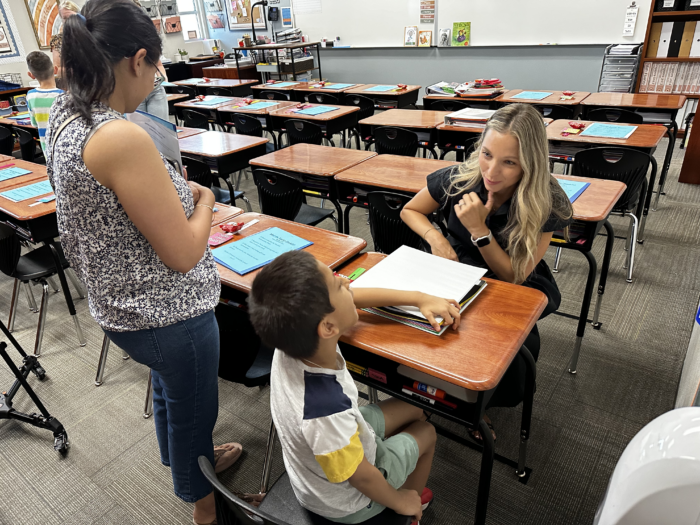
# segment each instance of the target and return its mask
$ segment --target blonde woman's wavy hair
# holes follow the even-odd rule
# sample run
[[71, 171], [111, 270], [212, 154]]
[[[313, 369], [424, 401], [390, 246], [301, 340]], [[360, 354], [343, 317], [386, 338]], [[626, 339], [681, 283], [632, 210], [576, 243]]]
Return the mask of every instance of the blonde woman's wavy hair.
[[[489, 120], [474, 151], [452, 176], [448, 195], [456, 196], [478, 185], [482, 180], [479, 158], [484, 138], [492, 131], [502, 134], [510, 134], [519, 141], [519, 157], [523, 175], [511, 200], [508, 222], [503, 233], [507, 238], [506, 251], [509, 255], [514, 273], [514, 283], [522, 283], [527, 279], [526, 268], [535, 257], [543, 226], [552, 214], [561, 219], [570, 219], [573, 213], [572, 207], [568, 198], [550, 172], [548, 141], [542, 115], [529, 104], [512, 104], [499, 109]], [[568, 238], [568, 227], [565, 232]]]
[[61, 9], [67, 9], [75, 13], [80, 13], [80, 7], [75, 4], [74, 2], [67, 0], [62, 0], [58, 2], [58, 8]]

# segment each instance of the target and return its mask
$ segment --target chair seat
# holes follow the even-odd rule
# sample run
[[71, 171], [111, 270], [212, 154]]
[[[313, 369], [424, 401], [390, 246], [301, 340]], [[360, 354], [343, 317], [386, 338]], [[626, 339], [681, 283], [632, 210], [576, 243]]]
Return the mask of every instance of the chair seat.
[[314, 226], [333, 215], [335, 209], [328, 209], [312, 206], [302, 203], [301, 208], [294, 220], [296, 222], [307, 225]]
[[245, 386], [252, 387], [268, 384], [270, 376], [274, 350], [262, 344], [253, 363], [246, 373], [244, 382]]
[[[51, 250], [49, 246], [41, 246], [20, 257], [17, 266], [15, 273], [13, 276], [21, 281], [27, 281], [49, 276], [53, 275], [57, 272]], [[57, 249], [61, 262], [62, 268], [66, 270], [70, 266], [65, 257], [60, 243], [53, 244]]]
[[212, 186], [211, 189], [214, 194], [216, 202], [224, 204], [230, 204], [231, 200], [230, 191], [220, 188], [216, 186]]
[[[276, 518], [282, 519], [291, 525], [330, 525], [336, 523], [312, 513], [303, 508], [299, 503], [290, 484], [288, 474], [285, 472], [268, 492], [258, 509]], [[375, 517], [363, 522], [363, 525], [409, 525], [412, 517], [401, 516], [388, 508]]]

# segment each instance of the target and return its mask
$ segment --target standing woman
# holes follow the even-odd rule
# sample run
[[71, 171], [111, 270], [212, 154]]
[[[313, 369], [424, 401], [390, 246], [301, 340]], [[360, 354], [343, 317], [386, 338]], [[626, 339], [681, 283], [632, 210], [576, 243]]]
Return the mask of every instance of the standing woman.
[[155, 424], [162, 463], [171, 468], [176, 496], [194, 504], [194, 523], [209, 524], [216, 520], [212, 489], [198, 468], [197, 457], [204, 454], [221, 472], [241, 455], [241, 445], [228, 443], [215, 452], [211, 437], [218, 413], [218, 389], [219, 333], [213, 310], [220, 293], [219, 275], [207, 244], [215, 199], [210, 190], [187, 181], [170, 166], [144, 130], [123, 118], [123, 114], [133, 112], [153, 88], [162, 43], [149, 17], [130, 0], [89, 0], [79, 14], [66, 20], [62, 58], [69, 91], [55, 100], [47, 133], [47, 170], [57, 197], [57, 218], [65, 253], [87, 287], [90, 311], [111, 341], [152, 370]]
[[[428, 176], [427, 185], [403, 209], [401, 215], [405, 223], [428, 243], [433, 254], [452, 260], [487, 269], [487, 277], [535, 288], [545, 293], [549, 301], [540, 319], [557, 310], [562, 299], [555, 281], [543, 257], [555, 231], [568, 230], [573, 213], [570, 201], [550, 172], [546, 131], [541, 114], [528, 104], [512, 104], [499, 109], [489, 120], [474, 151], [463, 165], [440, 170]], [[523, 400], [525, 376], [525, 359], [517, 355], [488, 403], [490, 407], [514, 407]], [[434, 227], [427, 217], [440, 208], [447, 220], [448, 237]], [[538, 330], [536, 325], [524, 343], [535, 360], [539, 356], [540, 342]], [[472, 436], [480, 440], [478, 432], [473, 430]]]

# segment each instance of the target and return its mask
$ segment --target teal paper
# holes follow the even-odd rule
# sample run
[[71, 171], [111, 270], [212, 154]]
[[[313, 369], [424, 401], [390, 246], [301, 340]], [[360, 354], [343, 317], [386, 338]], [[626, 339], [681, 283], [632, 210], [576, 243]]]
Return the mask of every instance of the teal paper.
[[588, 136], [608, 138], [619, 139], [627, 139], [637, 128], [637, 126], [625, 126], [613, 124], [595, 123], [586, 128], [580, 135], [583, 136]]
[[0, 196], [4, 197], [15, 202], [19, 202], [54, 192], [48, 180], [41, 182], [17, 188], [0, 193]]
[[398, 85], [379, 85], [371, 87], [363, 91], [368, 92], [385, 92], [393, 90], [398, 89]]
[[277, 102], [258, 102], [256, 103], [250, 104], [246, 106], [240, 106], [236, 109], [247, 109], [258, 110], [267, 108], [267, 107], [279, 105], [279, 103]]
[[357, 85], [355, 84], [333, 84], [329, 85], [326, 85], [322, 88], [318, 88], [321, 89], [327, 89], [336, 90], [345, 89]]
[[[244, 275], [254, 270], [265, 266], [284, 253], [303, 249], [313, 244], [313, 243], [291, 234], [277, 227], [273, 227], [213, 250], [212, 253], [216, 262], [232, 270], [240, 275]], [[293, 276], [293, 269], [290, 269], [290, 276]]]
[[31, 173], [31, 171], [24, 169], [16, 167], [11, 167], [4, 169], [0, 170], [0, 182], [4, 181], [21, 176], [27, 174]]
[[231, 101], [231, 97], [213, 97], [209, 98], [209, 97], [202, 101], [193, 102], [195, 103], [193, 104], [202, 105], [214, 105], [222, 103], [226, 103]]
[[544, 92], [524, 91], [510, 98], [514, 99], [537, 100], [543, 100], [554, 93], [548, 92]]
[[13, 120], [30, 120], [30, 115], [17, 115], [15, 116], [6, 117]]
[[268, 87], [272, 89], [277, 88], [282, 88], [300, 84], [297, 82], [279, 82], [281, 83], [264, 84], [265, 87]]
[[295, 112], [296, 114], [301, 115], [313, 116], [336, 110], [340, 108], [335, 107], [325, 106], [316, 106], [314, 107], [308, 108], [301, 110]]
[[585, 190], [590, 184], [589, 182], [574, 181], [570, 180], [561, 179], [557, 179], [560, 185], [567, 195], [567, 196], [572, 204]]

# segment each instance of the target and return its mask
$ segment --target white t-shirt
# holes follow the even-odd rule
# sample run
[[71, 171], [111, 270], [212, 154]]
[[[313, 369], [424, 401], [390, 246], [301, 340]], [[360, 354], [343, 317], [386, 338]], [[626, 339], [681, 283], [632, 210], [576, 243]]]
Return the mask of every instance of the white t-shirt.
[[365, 421], [358, 408], [358, 390], [337, 347], [337, 370], [311, 367], [279, 350], [275, 350], [271, 374], [271, 412], [282, 445], [285, 466], [295, 493], [302, 506], [308, 510], [325, 517], [340, 518], [356, 512], [369, 505], [371, 500], [356, 489], [347, 481], [355, 472], [364, 457], [373, 465], [375, 461], [376, 447], [374, 430]]

